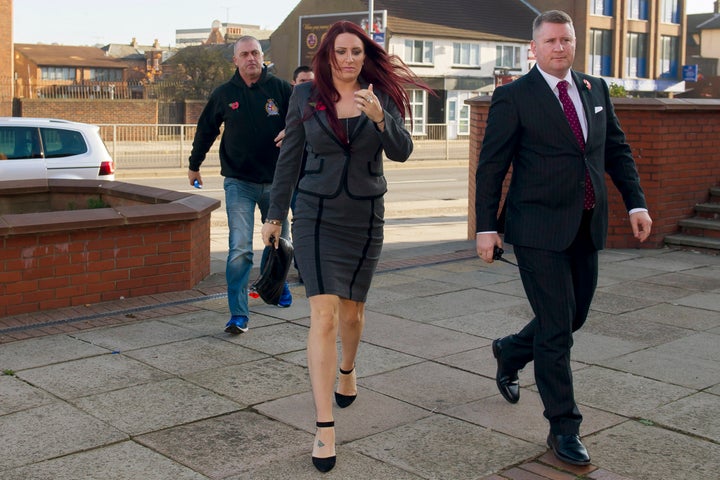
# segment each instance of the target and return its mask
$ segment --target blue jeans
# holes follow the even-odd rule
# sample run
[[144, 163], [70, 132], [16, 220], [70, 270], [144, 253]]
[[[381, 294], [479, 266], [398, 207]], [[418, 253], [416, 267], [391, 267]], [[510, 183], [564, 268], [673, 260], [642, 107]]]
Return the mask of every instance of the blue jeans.
[[[243, 315], [248, 316], [248, 285], [249, 277], [253, 264], [253, 242], [255, 206], [257, 205], [260, 210], [262, 222], [265, 221], [269, 205], [269, 195], [271, 184], [259, 184], [226, 177], [224, 181], [225, 199], [229, 231], [229, 249], [226, 268], [226, 278], [228, 290], [228, 302], [231, 315]], [[289, 233], [288, 223], [286, 219], [283, 223], [281, 237], [288, 238]]]

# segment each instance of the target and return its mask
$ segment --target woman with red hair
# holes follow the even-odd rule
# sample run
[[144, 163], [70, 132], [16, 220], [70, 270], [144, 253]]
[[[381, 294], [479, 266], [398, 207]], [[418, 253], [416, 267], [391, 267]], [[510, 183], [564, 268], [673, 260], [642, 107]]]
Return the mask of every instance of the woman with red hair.
[[357, 397], [355, 361], [364, 325], [364, 308], [368, 290], [380, 256], [383, 242], [384, 210], [383, 198], [388, 186], [383, 173], [383, 152], [389, 160], [405, 162], [412, 152], [412, 139], [404, 125], [406, 112], [410, 112], [409, 97], [404, 87], [413, 87], [432, 92], [397, 56], [390, 55], [353, 22], [341, 21], [332, 25], [322, 41], [313, 62], [314, 81], [295, 86], [290, 102], [285, 131], [271, 192], [270, 208], [261, 234], [265, 245], [277, 244], [281, 224], [288, 214], [291, 197], [300, 173], [303, 148], [308, 152], [303, 174], [298, 184], [292, 231], [296, 259], [310, 305], [310, 325], [307, 350], [309, 371], [316, 413], [317, 430], [311, 458], [318, 471], [329, 471], [335, 464], [335, 436], [332, 399], [338, 365], [336, 340], [339, 333], [341, 344], [340, 376], [334, 399], [340, 408], [348, 407]]

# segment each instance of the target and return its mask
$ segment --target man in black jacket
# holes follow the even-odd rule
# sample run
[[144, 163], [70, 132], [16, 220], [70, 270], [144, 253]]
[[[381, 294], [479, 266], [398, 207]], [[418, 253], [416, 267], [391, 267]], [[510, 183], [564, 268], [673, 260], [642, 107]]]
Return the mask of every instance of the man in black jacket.
[[[229, 308], [231, 317], [226, 326], [225, 332], [238, 334], [248, 330], [248, 281], [253, 262], [253, 237], [255, 206], [260, 209], [262, 220], [265, 220], [269, 203], [269, 194], [279, 150], [278, 145], [284, 135], [285, 119], [292, 87], [289, 83], [269, 73], [263, 63], [262, 47], [256, 37], [244, 36], [235, 43], [233, 61], [238, 69], [230, 80], [213, 91], [199, 119], [190, 157], [188, 176], [190, 184], [202, 186], [202, 178], [199, 172], [200, 166], [224, 124], [219, 153], [224, 185], [229, 232], [229, 250], [226, 269]], [[279, 306], [288, 308], [293, 300], [286, 284]], [[287, 238], [289, 228], [284, 223], [282, 236]]]

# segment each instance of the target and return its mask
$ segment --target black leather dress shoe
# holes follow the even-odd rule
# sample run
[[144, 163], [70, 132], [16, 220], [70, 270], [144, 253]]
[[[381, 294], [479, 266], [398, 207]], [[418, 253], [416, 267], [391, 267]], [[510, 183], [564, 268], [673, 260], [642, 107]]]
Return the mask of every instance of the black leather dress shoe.
[[499, 390], [503, 397], [509, 402], [514, 404], [518, 402], [520, 394], [519, 387], [518, 370], [509, 370], [504, 367], [503, 364], [501, 355], [502, 351], [499, 338], [492, 342], [492, 352], [497, 361], [496, 383]]
[[579, 435], [575, 434], [567, 435], [554, 435], [550, 433], [547, 440], [548, 447], [551, 449], [557, 458], [564, 462], [575, 465], [586, 465], [590, 464], [590, 457], [585, 447], [581, 441]]

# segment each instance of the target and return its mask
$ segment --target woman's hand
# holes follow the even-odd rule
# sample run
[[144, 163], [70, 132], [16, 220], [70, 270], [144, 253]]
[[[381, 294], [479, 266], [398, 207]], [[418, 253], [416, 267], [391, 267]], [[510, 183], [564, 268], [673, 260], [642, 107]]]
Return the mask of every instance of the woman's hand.
[[376, 123], [381, 123], [384, 119], [384, 111], [373, 91], [373, 85], [369, 84], [368, 89], [361, 89], [355, 92], [355, 102], [359, 110], [365, 113], [370, 120]]
[[276, 225], [272, 223], [264, 223], [262, 227], [261, 232], [262, 240], [265, 246], [273, 245], [277, 249], [279, 245], [279, 240], [282, 228], [282, 225]]

